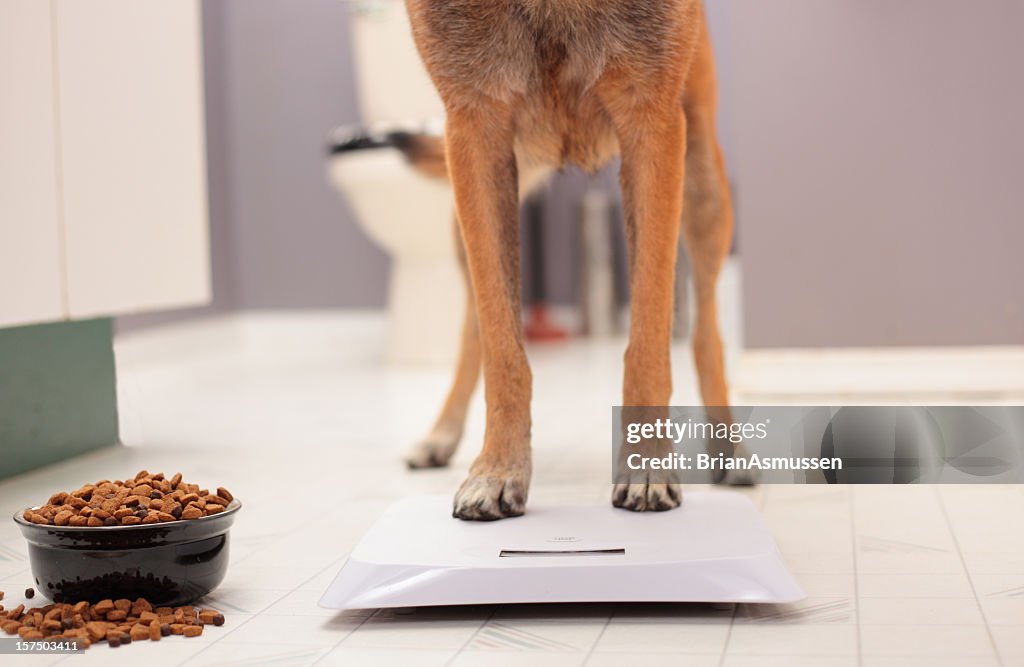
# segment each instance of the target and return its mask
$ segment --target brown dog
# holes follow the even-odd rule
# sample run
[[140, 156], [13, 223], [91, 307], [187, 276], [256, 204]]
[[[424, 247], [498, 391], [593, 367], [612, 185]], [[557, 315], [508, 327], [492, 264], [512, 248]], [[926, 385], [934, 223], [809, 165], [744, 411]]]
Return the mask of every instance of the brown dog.
[[[482, 362], [488, 415], [483, 448], [454, 499], [454, 517], [489, 521], [524, 513], [531, 473], [531, 373], [521, 339], [517, 194], [536, 173], [571, 163], [591, 172], [621, 154], [621, 183], [626, 215], [632, 310], [622, 403], [627, 406], [667, 406], [671, 393], [670, 354], [674, 274], [681, 227], [693, 272], [698, 313], [692, 341], [702, 397], [713, 420], [730, 422], [715, 296], [717, 277], [733, 234], [731, 202], [715, 128], [716, 91], [713, 59], [701, 0], [406, 0], [417, 46], [447, 109], [446, 158], [471, 285], [455, 382], [433, 431], [408, 457], [412, 467], [445, 466], [457, 446]], [[642, 472], [613, 490], [613, 505], [635, 510], [661, 510], [679, 506], [679, 486], [652, 481]]]

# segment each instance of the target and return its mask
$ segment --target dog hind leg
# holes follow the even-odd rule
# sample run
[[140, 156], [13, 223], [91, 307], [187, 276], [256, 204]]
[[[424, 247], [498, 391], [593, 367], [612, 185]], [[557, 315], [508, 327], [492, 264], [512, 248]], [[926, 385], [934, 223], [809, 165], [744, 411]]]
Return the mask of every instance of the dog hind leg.
[[[730, 247], [733, 230], [733, 213], [730, 191], [723, 158], [715, 127], [715, 80], [710, 44], [706, 34], [695, 59], [688, 82], [685, 107], [688, 120], [686, 177], [682, 231], [692, 273], [696, 303], [696, 316], [692, 336], [693, 355], [702, 399], [710, 421], [719, 424], [732, 424], [718, 319], [716, 293], [719, 274]], [[716, 482], [743, 485], [756, 481], [751, 470], [719, 471]], [[727, 440], [713, 439], [708, 442], [708, 454], [747, 455], [742, 443], [735, 446]]]
[[453, 381], [442, 409], [429, 434], [410, 449], [405, 458], [407, 465], [414, 469], [446, 466], [455, 452], [462, 437], [468, 406], [477, 385], [481, 366], [481, 349], [476, 311], [465, 251], [457, 220], [454, 219], [454, 236], [459, 264], [466, 288], [465, 312], [461, 334], [460, 347]]

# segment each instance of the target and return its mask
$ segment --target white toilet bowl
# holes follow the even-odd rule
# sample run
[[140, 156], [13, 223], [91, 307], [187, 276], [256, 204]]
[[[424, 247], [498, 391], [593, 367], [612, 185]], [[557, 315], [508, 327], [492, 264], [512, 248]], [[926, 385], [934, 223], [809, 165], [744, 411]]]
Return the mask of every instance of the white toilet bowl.
[[[352, 208], [358, 225], [392, 257], [389, 294], [390, 330], [390, 361], [405, 364], [451, 363], [457, 351], [464, 309], [464, 287], [457, 264], [452, 227], [454, 203], [448, 183], [414, 172], [398, 149], [370, 141], [371, 146], [332, 153], [329, 168], [331, 181]], [[403, 1], [358, 0], [352, 3], [351, 21], [355, 70], [363, 127], [421, 127], [442, 125], [444, 110], [415, 49]]]
[[389, 360], [402, 364], [429, 364], [451, 362], [455, 357], [461, 329], [465, 296], [464, 285], [457, 262], [454, 243], [452, 192], [446, 182], [424, 176], [410, 168], [399, 150], [391, 147], [379, 147], [333, 154], [330, 161], [330, 178], [352, 208], [358, 223], [368, 235], [388, 253], [392, 261], [389, 290], [390, 339]]

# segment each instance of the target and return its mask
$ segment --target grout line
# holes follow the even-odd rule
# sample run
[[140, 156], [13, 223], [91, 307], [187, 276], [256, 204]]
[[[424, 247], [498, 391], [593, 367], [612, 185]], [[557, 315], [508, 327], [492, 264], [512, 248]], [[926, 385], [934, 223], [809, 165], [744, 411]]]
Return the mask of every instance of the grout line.
[[724, 667], [731, 636], [739, 611], [740, 603], [733, 604], [733, 612], [731, 617], [729, 626], [723, 645], [719, 662], [719, 667]]
[[582, 664], [585, 666], [592, 656], [598, 644], [603, 637], [613, 617], [618, 609], [618, 605], [614, 605], [599, 633], [584, 658]]
[[457, 658], [472, 642], [479, 634], [484, 627], [492, 620], [500, 605], [496, 605], [487, 617], [476, 630], [450, 658], [445, 662], [445, 666], [447, 667], [453, 663]]
[[222, 634], [218, 638], [187, 658], [178, 663], [178, 667], [185, 665], [193, 661], [204, 652], [234, 632], [245, 626], [250, 621], [262, 615], [265, 611], [285, 598], [299, 590], [300, 588], [320, 575], [324, 572], [337, 565], [345, 557], [341, 557], [322, 568], [292, 589], [287, 591], [282, 595], [268, 604], [241, 623], [233, 627], [227, 632]]
[[977, 606], [985, 625], [986, 632], [988, 636], [998, 664], [1005, 665], [995, 640], [984, 608], [981, 603], [970, 571], [967, 565], [949, 515], [945, 502], [938, 485], [932, 485], [932, 489], [942, 513], [965, 574], [970, 585]]
[[854, 615], [856, 627], [857, 643], [857, 663], [859, 667], [863, 667], [863, 655], [861, 621], [861, 603], [859, 589], [859, 577], [857, 553], [858, 545], [856, 527], [856, 486], [851, 485], [848, 492], [851, 539], [852, 543], [851, 548], [852, 553], [854, 585]]
[[345, 634], [335, 643], [328, 648], [317, 658], [309, 666], [315, 665], [324, 659], [354, 633], [360, 629], [369, 619], [377, 615], [381, 611], [379, 609], [371, 614], [364, 616], [360, 622], [355, 627]]

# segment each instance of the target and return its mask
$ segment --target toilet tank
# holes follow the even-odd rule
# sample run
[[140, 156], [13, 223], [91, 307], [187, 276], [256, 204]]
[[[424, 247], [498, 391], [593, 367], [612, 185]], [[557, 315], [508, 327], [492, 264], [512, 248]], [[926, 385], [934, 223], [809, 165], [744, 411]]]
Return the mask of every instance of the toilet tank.
[[445, 118], [443, 105], [426, 72], [415, 46], [404, 1], [400, 0], [351, 0], [354, 65], [362, 120], [365, 125], [380, 123], [396, 123], [418, 125]]

